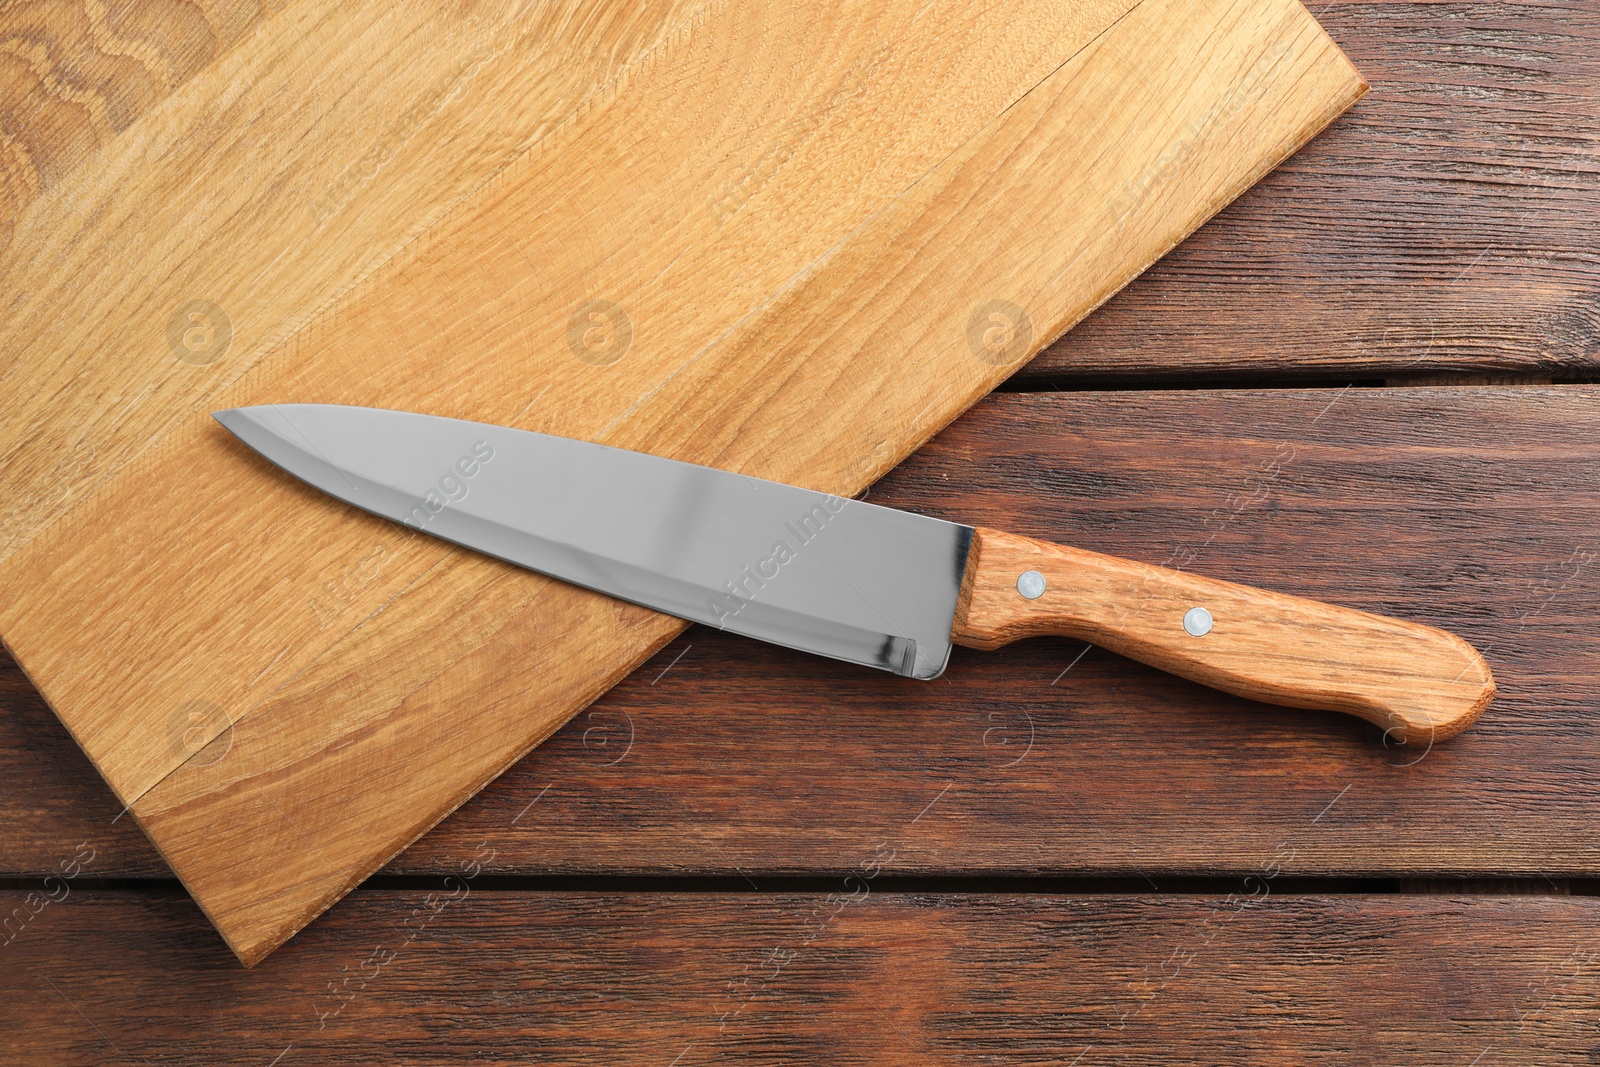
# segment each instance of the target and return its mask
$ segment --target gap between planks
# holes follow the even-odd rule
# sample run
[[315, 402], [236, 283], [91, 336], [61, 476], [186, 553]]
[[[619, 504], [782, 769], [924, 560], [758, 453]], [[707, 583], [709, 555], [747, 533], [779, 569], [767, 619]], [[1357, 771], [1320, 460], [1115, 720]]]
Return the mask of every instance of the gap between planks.
[[[1535, 877], [1403, 878], [1380, 876], [1284, 876], [1268, 879], [1246, 872], [1198, 876], [1148, 872], [1111, 876], [996, 875], [984, 874], [881, 875], [873, 883], [874, 894], [962, 896], [996, 895], [1053, 896], [1158, 896], [1162, 897], [1375, 895], [1379, 896], [1600, 897], [1600, 879]], [[481, 875], [473, 881], [473, 892], [541, 894], [594, 893], [641, 895], [688, 894], [756, 896], [836, 892], [850, 870], [791, 873], [600, 875]], [[187, 897], [178, 880], [170, 878], [79, 878], [73, 881], [74, 890], [118, 891], [155, 897]], [[432, 891], [453, 875], [379, 875], [368, 880], [354, 892]], [[0, 892], [48, 891], [50, 879], [0, 878]]]

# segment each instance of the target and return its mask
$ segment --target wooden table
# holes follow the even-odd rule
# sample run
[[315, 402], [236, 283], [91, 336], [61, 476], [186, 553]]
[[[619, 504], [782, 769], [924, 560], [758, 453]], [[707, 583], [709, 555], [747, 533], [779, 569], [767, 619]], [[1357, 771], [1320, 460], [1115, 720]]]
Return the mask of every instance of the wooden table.
[[1600, 1053], [1594, 780], [1600, 776], [1600, 385], [1600, 133], [1600, 12], [1579, 0], [1520, 6], [1330, 0], [1314, 10], [1375, 87], [1347, 117], [876, 487], [872, 500], [1413, 618], [1459, 631], [1487, 653], [1502, 695], [1473, 731], [1432, 751], [1387, 747], [1376, 730], [1346, 716], [1277, 711], [1207, 691], [1080, 644], [1040, 639], [987, 655], [958, 650], [945, 678], [925, 686], [693, 629], [261, 966], [241, 969], [12, 663], [0, 661], [0, 1060], [8, 1064], [867, 1063], [1593, 1064]]

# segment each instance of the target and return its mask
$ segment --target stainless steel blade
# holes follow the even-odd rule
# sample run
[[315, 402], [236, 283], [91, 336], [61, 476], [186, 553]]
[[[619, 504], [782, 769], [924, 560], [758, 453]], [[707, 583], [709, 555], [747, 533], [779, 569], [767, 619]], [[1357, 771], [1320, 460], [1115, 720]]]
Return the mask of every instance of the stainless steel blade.
[[782, 645], [926, 680], [939, 676], [948, 660], [951, 628], [972, 533], [969, 527], [761, 479], [588, 442], [462, 420], [379, 409], [328, 405], [268, 405], [217, 412], [214, 416], [238, 438], [284, 470], [340, 499], [418, 530], [586, 588], [680, 617]]

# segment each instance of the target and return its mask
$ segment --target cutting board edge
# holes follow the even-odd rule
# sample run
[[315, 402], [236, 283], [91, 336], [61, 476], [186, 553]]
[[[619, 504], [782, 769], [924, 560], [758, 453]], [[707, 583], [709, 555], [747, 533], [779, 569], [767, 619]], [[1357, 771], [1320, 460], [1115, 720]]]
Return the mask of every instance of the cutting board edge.
[[464, 789], [430, 821], [395, 845], [382, 862], [371, 869], [352, 868], [351, 876], [343, 883], [325, 892], [299, 915], [284, 920], [278, 928], [266, 931], [263, 936], [246, 940], [234, 926], [214, 913], [206, 897], [193, 891], [173, 857], [167, 852], [158, 836], [146, 830], [136, 801], [130, 808], [141, 828], [227, 946], [245, 968], [252, 968], [297, 934], [392, 859], [450, 816], [461, 806], [608, 692], [624, 678], [646, 663], [690, 626], [688, 622], [677, 620], [681, 624], [660, 640], [647, 646], [645, 652], [602, 678], [591, 695], [573, 707], [570, 713], [554, 720], [525, 748], [510, 757], [475, 785]]

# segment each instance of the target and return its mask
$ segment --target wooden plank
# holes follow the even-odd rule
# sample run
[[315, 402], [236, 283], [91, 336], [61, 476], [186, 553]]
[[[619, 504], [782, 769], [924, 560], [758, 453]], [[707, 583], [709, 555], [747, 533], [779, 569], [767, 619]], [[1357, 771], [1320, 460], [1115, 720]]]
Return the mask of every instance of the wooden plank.
[[[998, 395], [980, 404], [875, 487], [871, 500], [1403, 616], [1460, 632], [1486, 650], [1502, 690], [1473, 730], [1427, 753], [1385, 748], [1377, 731], [1345, 716], [1276, 711], [1182, 683], [1096, 649], [1043, 638], [989, 654], [960, 650], [939, 682], [915, 684], [692, 628], [388, 866], [390, 873], [446, 874], [492, 838], [495, 873], [799, 872], [829, 870], [950, 787], [897, 864], [917, 873], [1169, 874], [1249, 873], [1289, 841], [1288, 874], [1596, 876], [1600, 860], [1587, 829], [1600, 815], [1594, 792], [1574, 785], [1600, 774], [1600, 741], [1591, 711], [1600, 695], [1600, 647], [1589, 623], [1600, 611], [1600, 565], [1593, 539], [1600, 522], [1600, 427], [1594, 388], [1545, 388]], [[159, 872], [153, 853], [107, 821], [119, 808], [14, 675], [0, 717], [0, 780], [23, 784], [0, 792], [0, 872], [40, 873], [83, 839], [98, 847], [104, 876]]]
[[[892, 862], [888, 844], [852, 855], [865, 869], [837, 894], [534, 894], [482, 891], [463, 875], [432, 891], [363, 892], [256, 971], [238, 970], [185, 900], [79, 889], [41, 909], [0, 952], [0, 1011], [10, 1063], [24, 1066], [189, 1061], [220, 1065], [519, 1063], [697, 1065], [733, 1058], [744, 1064], [1194, 1064], [1588, 1065], [1600, 1006], [1593, 932], [1600, 904], [1590, 898], [1308, 897], [1274, 896], [1270, 878], [1233, 897], [933, 896], [876, 891], [871, 864]], [[6, 892], [0, 906], [13, 915], [25, 898]], [[902, 826], [894, 843], [916, 837]]]
[[[459, 815], [461, 841], [510, 822], [547, 783], [554, 788], [523, 819], [532, 865], [656, 866], [698, 862], [684, 846], [717, 858], [707, 866], [797, 869], [822, 864], [908, 806], [919, 786], [950, 783], [957, 802], [927, 869], [1246, 870], [1293, 834], [1296, 872], [1444, 870], [1592, 871], [1598, 858], [1580, 827], [1593, 818], [1592, 798], [1569, 781], [1596, 758], [1591, 706], [1600, 665], [1584, 622], [1600, 604], [1592, 545], [1596, 467], [1593, 391], [1360, 391], [996, 398], [944, 434], [879, 488], [885, 502], [1287, 590], [1457, 629], [1488, 650], [1502, 696], [1474, 731], [1425, 755], [1385, 750], [1374, 732], [1336, 718], [1276, 712], [1210, 694], [1094, 650], [1058, 679], [1083, 647], [1048, 640], [985, 655], [959, 654], [946, 678], [926, 689], [852, 677], [798, 657], [695, 631], [694, 646], [655, 686], [648, 683], [685, 647], [678, 643], [596, 709], [590, 727], [634, 722], [633, 770], [603, 767], [609, 754], [570, 731]], [[447, 856], [426, 851], [454, 831], [449, 823], [400, 862], [437, 869]]]
[[1021, 376], [1066, 381], [1323, 377], [1416, 378], [1445, 373], [1592, 377], [1600, 369], [1599, 216], [1593, 201], [1600, 147], [1600, 11], [1583, 0], [1492, 4], [1330, 0], [1313, 6], [1317, 17], [1375, 87], [1359, 106], [1288, 164], [1227, 210], [1223, 224], [1203, 231], [1028, 366]]
[[[383, 404], [507, 421], [853, 491], [908, 452], [1054, 333], [1065, 328], [1326, 123], [1363, 85], [1301, 7], [1281, 0], [1148, 0], [1104, 33], [1120, 6], [930, 11], [923, 24], [878, 11], [818, 58], [805, 32], [752, 9], [710, 14], [637, 76], [557, 130], [346, 300], [207, 403], [221, 405], [280, 398]], [[663, 643], [680, 625], [400, 535], [287, 484], [194, 413], [71, 514], [33, 538], [6, 563], [7, 581], [34, 591], [0, 619], [8, 643], [243, 958], [257, 959]], [[600, 370], [565, 348], [571, 309], [599, 293], [623, 296], [633, 328], [626, 359]], [[976, 309], [1016, 298], [1028, 303], [1029, 339], [983, 359], [968, 335]], [[195, 719], [212, 744], [190, 756], [172, 743]], [[138, 514], [139, 540], [96, 540], [112, 516], [125, 527]], [[439, 337], [473, 351], [471, 364], [439, 359]], [[804, 71], [798, 82], [753, 82], [744, 71]], [[709, 138], [694, 116], [707, 98], [721, 124]], [[775, 143], [792, 149], [769, 180], [761, 165]], [[818, 337], [817, 320], [860, 330]], [[775, 118], [804, 115], [800, 138]], [[731, 166], [736, 206], [721, 211]], [[638, 165], [663, 183], [640, 189]], [[546, 388], [571, 406], [538, 403]], [[106, 671], [110, 649], [129, 670]], [[912, 367], [890, 354], [919, 351]]]
[[929, 791], [950, 790], [899, 862], [920, 871], [1248, 872], [1290, 841], [1290, 872], [1574, 874], [1600, 870], [1600, 854], [1586, 829], [1600, 814], [1593, 791], [1573, 786], [1599, 773], [1600, 645], [1589, 622], [1600, 613], [1600, 421], [1593, 387], [1001, 395], [984, 402], [873, 489], [875, 501], [1407, 618], [1458, 632], [1483, 650], [1501, 686], [1497, 700], [1468, 733], [1425, 752], [1387, 748], [1376, 729], [1344, 716], [1272, 709], [1217, 694], [1079, 644], [1043, 638], [986, 654], [957, 649], [945, 677], [926, 685], [858, 671], [694, 629], [395, 862], [393, 871], [445, 871], [483, 837], [513, 828], [522, 846], [501, 849], [503, 870], [824, 870], [921, 808]]

